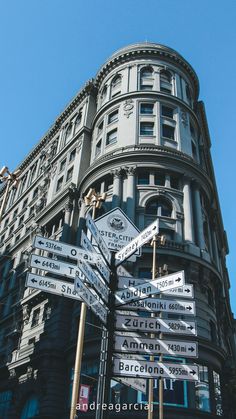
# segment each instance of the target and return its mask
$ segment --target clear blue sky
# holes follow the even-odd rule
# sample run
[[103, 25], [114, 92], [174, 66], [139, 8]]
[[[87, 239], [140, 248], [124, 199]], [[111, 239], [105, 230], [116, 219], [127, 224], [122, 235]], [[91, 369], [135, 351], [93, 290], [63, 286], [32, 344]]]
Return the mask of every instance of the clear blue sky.
[[95, 75], [100, 65], [117, 49], [130, 43], [146, 40], [165, 44], [177, 50], [190, 62], [199, 76], [200, 84], [200, 98], [205, 102], [212, 143], [212, 154], [225, 228], [228, 235], [230, 254], [227, 259], [231, 282], [231, 298], [233, 310], [236, 314], [236, 298], [235, 259], [236, 255], [235, 188], [236, 173], [235, 168], [236, 145], [235, 124], [236, 67], [235, 45], [236, 41], [236, 0], [204, 0], [121, 0], [117, 2], [109, 0], [0, 0], [0, 50], [1, 54], [0, 77], [0, 112], [1, 142], [0, 165], [7, 164], [10, 169], [14, 169], [54, 121], [57, 116], [87, 80]]

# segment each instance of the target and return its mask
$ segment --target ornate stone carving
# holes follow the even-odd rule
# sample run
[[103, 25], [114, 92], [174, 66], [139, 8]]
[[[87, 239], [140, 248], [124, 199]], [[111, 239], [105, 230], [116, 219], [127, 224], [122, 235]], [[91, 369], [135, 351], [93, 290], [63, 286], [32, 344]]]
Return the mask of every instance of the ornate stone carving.
[[128, 119], [129, 117], [133, 112], [134, 104], [132, 99], [129, 99], [125, 101], [123, 106], [124, 112], [124, 114]]
[[127, 166], [129, 167], [125, 167], [125, 169], [127, 176], [134, 176], [136, 172], [137, 168], [136, 166]]
[[30, 310], [28, 305], [23, 305], [22, 308], [23, 320], [24, 324], [28, 324], [30, 315]]
[[119, 168], [112, 170], [112, 173], [114, 177], [120, 177], [122, 175], [123, 169], [124, 168]]
[[181, 121], [185, 128], [186, 126], [187, 128], [188, 124], [187, 113], [185, 111], [181, 110]]

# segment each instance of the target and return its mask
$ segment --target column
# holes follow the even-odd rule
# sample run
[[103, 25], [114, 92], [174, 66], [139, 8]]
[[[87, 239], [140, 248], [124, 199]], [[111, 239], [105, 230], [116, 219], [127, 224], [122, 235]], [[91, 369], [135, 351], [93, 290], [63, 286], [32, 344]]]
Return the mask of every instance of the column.
[[63, 229], [61, 239], [61, 241], [66, 242], [70, 241], [69, 240], [69, 236], [71, 223], [72, 207], [72, 202], [68, 202], [65, 207], [64, 210], [65, 215], [64, 220]]
[[82, 229], [84, 229], [86, 224], [85, 219], [86, 206], [84, 201], [82, 198], [79, 203], [80, 208], [79, 211], [78, 223], [76, 237], [76, 245], [79, 246], [80, 246], [81, 237], [81, 233]]
[[121, 179], [122, 169], [117, 169], [113, 170], [113, 191], [112, 204], [112, 208], [119, 207], [120, 207], [121, 195]]
[[126, 208], [128, 217], [133, 221], [135, 220], [135, 175], [136, 167], [132, 166], [127, 168], [126, 167], [127, 179], [127, 183], [126, 202]]
[[196, 225], [196, 229], [197, 243], [200, 248], [201, 249], [205, 249], [205, 243], [203, 225], [202, 208], [201, 204], [199, 188], [197, 184], [195, 182], [193, 186], [194, 196], [194, 209]]
[[183, 200], [184, 214], [184, 239], [185, 241], [194, 242], [193, 218], [192, 201], [191, 197], [190, 180], [186, 178], [184, 178], [183, 192], [184, 196]]

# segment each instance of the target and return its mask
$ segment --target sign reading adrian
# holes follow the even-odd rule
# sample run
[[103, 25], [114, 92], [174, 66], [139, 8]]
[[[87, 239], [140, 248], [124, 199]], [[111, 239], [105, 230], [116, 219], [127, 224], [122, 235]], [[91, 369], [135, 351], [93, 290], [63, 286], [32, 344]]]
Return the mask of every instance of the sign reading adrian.
[[[95, 223], [98, 229], [106, 244], [109, 249], [115, 251], [119, 251], [135, 238], [140, 232], [136, 226], [132, 222], [120, 208], [115, 208], [102, 216], [96, 219]], [[140, 248], [135, 254], [140, 256]]]

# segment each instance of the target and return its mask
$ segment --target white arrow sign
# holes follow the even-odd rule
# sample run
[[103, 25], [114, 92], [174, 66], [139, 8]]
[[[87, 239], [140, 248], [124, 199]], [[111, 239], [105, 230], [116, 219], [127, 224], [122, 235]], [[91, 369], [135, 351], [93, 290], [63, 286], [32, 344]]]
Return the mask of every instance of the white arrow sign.
[[113, 361], [113, 371], [115, 375], [128, 376], [134, 377], [159, 378], [161, 377], [178, 380], [199, 381], [199, 373], [197, 365], [191, 365], [170, 363], [166, 363], [149, 361], [135, 360], [119, 359], [115, 358]]
[[145, 337], [137, 336], [127, 336], [115, 334], [115, 343], [114, 347], [115, 351], [122, 352], [146, 354], [153, 355], [157, 355], [161, 353], [166, 354], [173, 356], [182, 356], [195, 358], [198, 356], [197, 351], [197, 343], [191, 342], [176, 341], [170, 340], [150, 339]]
[[117, 308], [119, 309], [148, 311], [151, 312], [161, 312], [178, 314], [187, 315], [196, 315], [195, 302], [184, 301], [176, 300], [168, 300], [152, 298], [147, 298], [147, 299], [131, 302], [121, 306]]
[[172, 334], [197, 335], [196, 325], [195, 322], [191, 322], [182, 320], [175, 320], [165, 319], [146, 317], [126, 315], [122, 315], [116, 314], [116, 321], [115, 325], [117, 330], [141, 332], [164, 333]]
[[76, 260], [81, 259], [85, 260], [92, 264], [97, 264], [97, 262], [102, 260], [102, 256], [95, 253], [91, 253], [82, 249], [78, 247], [69, 245], [65, 243], [54, 240], [49, 239], [39, 236], [35, 236], [33, 247], [46, 251], [60, 255], [65, 257], [69, 257]]
[[75, 280], [75, 289], [81, 297], [82, 299], [102, 321], [105, 325], [106, 324], [107, 318], [107, 314], [108, 310], [104, 305], [103, 301], [98, 299], [98, 296], [89, 289], [87, 287], [84, 283], [79, 276], [76, 275]]
[[157, 219], [145, 229], [134, 239], [127, 245], [125, 247], [115, 254], [115, 259], [117, 259], [117, 265], [121, 263], [132, 255], [138, 249], [146, 243], [151, 240], [153, 236], [158, 234], [159, 230], [159, 219]]
[[31, 255], [30, 263], [29, 263], [31, 268], [35, 268], [43, 270], [60, 275], [66, 276], [71, 278], [75, 278], [75, 274], [78, 273], [78, 269], [77, 265], [75, 265], [64, 262], [49, 258], [33, 254], [34, 255]]
[[[110, 279], [110, 271], [107, 267], [102, 261], [98, 261], [96, 265], [96, 267], [99, 271], [105, 280], [109, 283]], [[82, 231], [81, 240], [81, 246], [86, 250], [91, 253], [95, 253], [96, 255], [96, 252], [93, 246], [84, 232], [85, 231]]]
[[26, 286], [29, 287], [61, 296], [74, 299], [79, 301], [83, 301], [79, 295], [74, 289], [74, 283], [71, 283], [59, 280], [46, 276], [41, 276], [30, 273], [28, 273], [27, 276], [26, 282]]
[[106, 302], [108, 302], [109, 294], [109, 290], [106, 285], [106, 284], [102, 282], [102, 279], [98, 277], [88, 263], [84, 261], [78, 261], [78, 266], [80, 270], [85, 276], [89, 282]]
[[116, 305], [124, 304], [130, 301], [139, 300], [147, 297], [153, 294], [158, 294], [169, 289], [180, 286], [183, 286], [185, 282], [184, 271], [181, 271], [176, 273], [159, 278], [153, 280], [148, 282], [144, 282], [144, 283], [135, 287], [126, 288], [121, 291], [116, 292], [115, 295], [116, 301]]
[[[184, 284], [186, 285], [182, 287], [178, 287], [168, 290], [162, 291], [165, 297], [166, 296], [173, 296], [185, 298], [194, 298], [194, 289], [192, 284]], [[118, 277], [118, 288], [119, 290], [123, 290], [125, 288], [137, 287], [139, 285], [143, 285], [151, 281], [148, 279], [144, 279], [136, 278], [129, 276], [122, 276]]]
[[107, 247], [105, 242], [102, 237], [90, 214], [88, 214], [86, 220], [86, 224], [97, 243], [100, 250], [104, 257], [110, 265], [111, 261], [111, 254], [108, 248]]

